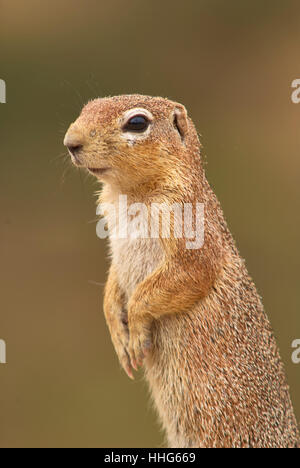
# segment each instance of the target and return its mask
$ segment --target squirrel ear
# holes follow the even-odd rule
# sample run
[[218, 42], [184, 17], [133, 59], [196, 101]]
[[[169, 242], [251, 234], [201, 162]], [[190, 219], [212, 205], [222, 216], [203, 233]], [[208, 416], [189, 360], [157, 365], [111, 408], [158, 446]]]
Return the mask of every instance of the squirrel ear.
[[173, 116], [173, 122], [181, 137], [182, 141], [184, 141], [186, 135], [188, 130], [188, 119], [187, 112], [184, 106], [179, 104], [175, 106], [175, 108]]

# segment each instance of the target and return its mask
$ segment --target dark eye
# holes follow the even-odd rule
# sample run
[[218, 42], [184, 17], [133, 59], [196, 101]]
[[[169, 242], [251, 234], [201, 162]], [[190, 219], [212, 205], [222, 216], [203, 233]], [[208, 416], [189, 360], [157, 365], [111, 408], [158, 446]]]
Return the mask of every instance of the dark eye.
[[136, 115], [129, 119], [123, 128], [123, 131], [134, 132], [141, 133], [139, 132], [144, 132], [148, 127], [150, 122], [149, 121], [144, 115]]

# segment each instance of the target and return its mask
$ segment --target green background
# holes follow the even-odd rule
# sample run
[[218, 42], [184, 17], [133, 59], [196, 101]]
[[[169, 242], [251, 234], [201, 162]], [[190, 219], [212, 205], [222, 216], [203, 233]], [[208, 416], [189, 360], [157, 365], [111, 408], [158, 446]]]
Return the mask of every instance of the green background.
[[299, 245], [300, 224], [299, 213], [300, 186], [299, 182], [300, 106], [291, 102], [291, 81], [300, 77], [300, 5], [298, 1], [255, 0], [141, 1], [61, 1], [0, 1], [0, 77], [7, 82], [7, 104], [0, 104], [1, 133], [0, 204], [0, 337], [7, 342], [7, 365], [0, 365], [0, 446], [5, 447], [141, 447], [161, 446], [163, 439], [141, 374], [134, 383], [121, 373], [102, 314], [102, 291], [108, 268], [106, 243], [96, 237], [95, 191], [97, 186], [93, 179], [72, 167], [61, 142], [68, 125], [77, 117], [83, 104], [94, 97], [135, 92], [169, 97], [185, 104], [201, 135], [208, 177], [222, 204], [228, 222], [260, 292], [274, 328], [286, 367], [296, 414], [300, 420], [300, 366], [291, 362], [292, 340], [300, 338]]

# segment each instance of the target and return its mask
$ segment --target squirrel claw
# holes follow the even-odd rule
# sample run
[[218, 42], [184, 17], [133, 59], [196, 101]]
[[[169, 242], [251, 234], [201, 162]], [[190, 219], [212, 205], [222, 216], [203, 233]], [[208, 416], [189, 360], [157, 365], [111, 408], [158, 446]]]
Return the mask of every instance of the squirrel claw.
[[136, 359], [131, 358], [131, 364], [135, 371], [138, 371], [138, 366], [135, 360]]
[[132, 370], [132, 369], [129, 365], [124, 368], [124, 369], [128, 377], [132, 380], [134, 380], [134, 376]]

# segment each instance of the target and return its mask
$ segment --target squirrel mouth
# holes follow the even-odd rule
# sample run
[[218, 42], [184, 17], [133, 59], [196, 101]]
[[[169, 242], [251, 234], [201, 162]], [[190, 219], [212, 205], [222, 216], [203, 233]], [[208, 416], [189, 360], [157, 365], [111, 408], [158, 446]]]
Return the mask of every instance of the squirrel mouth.
[[94, 175], [101, 175], [110, 169], [108, 168], [91, 168], [87, 167], [88, 171]]

